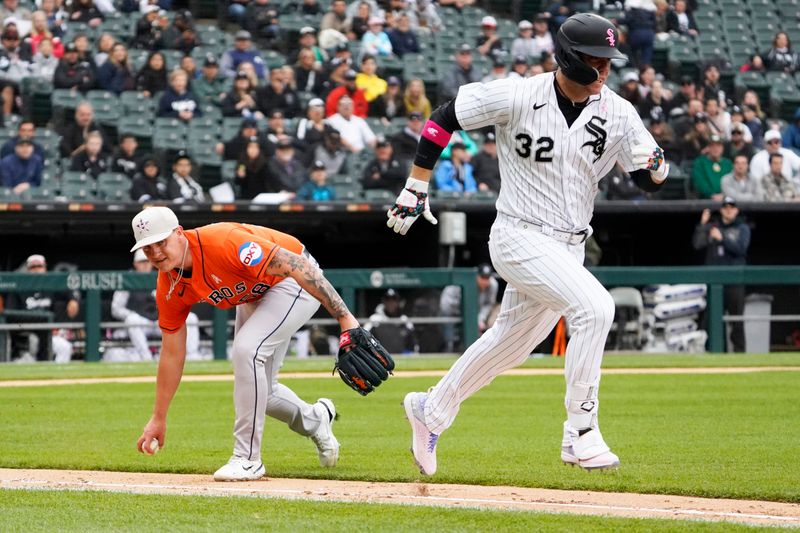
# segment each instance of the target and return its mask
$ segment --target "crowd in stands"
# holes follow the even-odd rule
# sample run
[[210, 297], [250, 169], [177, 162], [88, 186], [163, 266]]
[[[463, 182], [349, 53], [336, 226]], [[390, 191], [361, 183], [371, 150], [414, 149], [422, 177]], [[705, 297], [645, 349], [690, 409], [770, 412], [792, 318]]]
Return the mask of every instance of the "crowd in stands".
[[[5, 195], [37, 197], [37, 191], [56, 190], [127, 201], [209, 202], [219, 184], [228, 183], [237, 199], [250, 200], [264, 193], [283, 193], [299, 201], [393, 198], [404, 184], [424, 122], [436, 106], [454, 97], [462, 84], [508, 77], [522, 78], [555, 70], [553, 37], [560, 24], [584, 3], [554, 0], [529, 20], [514, 21], [493, 16], [469, 0], [229, 0], [226, 13], [235, 27], [227, 32], [195, 20], [190, 12], [172, 9], [172, 0], [39, 0], [35, 3], [3, 0], [0, 9], [0, 96], [7, 129], [16, 129], [3, 144], [0, 177]], [[728, 73], [776, 73], [792, 77], [800, 66], [787, 32], [776, 31], [770, 47], [755, 53], [739, 66], [721, 57], [698, 62], [697, 76], [672, 69], [657, 72], [653, 65], [658, 42], [673, 39], [702, 39], [705, 31], [695, 19], [695, 0], [628, 0], [621, 10], [610, 4], [602, 10], [623, 29], [620, 46], [631, 62], [617, 65], [607, 83], [636, 108], [666, 153], [685, 195], [718, 200], [727, 195], [741, 201], [796, 201], [800, 195], [800, 107], [789, 124], [774, 115], [758, 91], [730, 86]], [[494, 135], [488, 131], [455, 134], [434, 173], [435, 193], [489, 199], [496, 195], [500, 182]], [[602, 199], [647, 199], [621, 169], [615, 169], [603, 183]], [[52, 115], [31, 120], [37, 86], [52, 93]]]

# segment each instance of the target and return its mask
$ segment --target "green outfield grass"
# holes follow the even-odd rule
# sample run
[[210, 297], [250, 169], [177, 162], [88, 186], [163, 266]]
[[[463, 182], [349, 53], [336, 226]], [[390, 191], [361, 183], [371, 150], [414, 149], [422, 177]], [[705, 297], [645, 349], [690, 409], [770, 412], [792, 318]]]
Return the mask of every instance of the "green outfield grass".
[[[798, 379], [796, 371], [728, 375], [606, 375], [602, 381], [601, 427], [607, 440], [624, 464], [617, 473], [589, 473], [562, 465], [558, 459], [563, 415], [563, 378], [559, 376], [502, 376], [463, 405], [457, 423], [439, 439], [439, 472], [430, 481], [437, 482], [661, 493], [800, 502], [800, 463], [792, 459], [800, 453], [800, 427], [792, 422]], [[134, 444], [150, 414], [154, 389], [153, 384], [102, 384], [50, 387], [0, 388], [4, 438], [0, 440], [0, 467], [57, 468], [202, 473], [210, 474], [227, 460], [232, 446], [232, 382], [183, 383], [172, 407], [166, 448], [153, 458], [135, 453]], [[333, 398], [342, 417], [334, 428], [342, 446], [340, 465], [331, 471], [319, 468], [313, 444], [273, 420], [267, 423], [263, 458], [270, 476], [399, 481], [414, 481], [420, 479], [408, 453], [409, 429], [400, 404], [406, 391], [427, 389], [437, 378], [393, 378], [368, 398], [356, 395], [336, 378], [284, 380], [304, 398], [313, 401], [320, 395]]]
[[619, 531], [676, 532], [728, 532], [751, 531], [755, 529], [737, 525], [667, 520], [590, 517], [524, 512], [442, 508], [404, 505], [380, 505], [295, 501], [271, 499], [114, 494], [98, 492], [0, 491], [0, 510], [4, 530], [33, 532], [74, 531], [190, 532], [205, 531], [309, 531], [318, 532], [367, 531], [418, 532], [427, 530], [469, 532], [535, 531], [539, 532], [576, 531], [615, 532]]
[[[677, 354], [665, 355], [611, 354], [604, 357], [603, 367], [608, 368], [658, 368], [673, 367], [778, 366], [800, 366], [800, 353], [775, 353], [762, 355], [750, 354]], [[157, 363], [116, 363], [112, 364], [75, 362], [67, 365], [58, 365], [51, 363], [0, 365], [0, 380], [137, 376], [155, 375]], [[403, 357], [396, 357], [398, 370], [443, 370], [449, 368], [456, 357], [437, 357], [431, 356]], [[328, 356], [303, 360], [288, 358], [283, 368], [283, 372], [330, 371], [334, 360]], [[209, 361], [205, 362], [186, 362], [186, 373], [195, 375], [233, 373], [230, 361]], [[522, 366], [529, 368], [552, 368], [563, 367], [563, 358], [546, 356], [539, 358], [531, 358]]]

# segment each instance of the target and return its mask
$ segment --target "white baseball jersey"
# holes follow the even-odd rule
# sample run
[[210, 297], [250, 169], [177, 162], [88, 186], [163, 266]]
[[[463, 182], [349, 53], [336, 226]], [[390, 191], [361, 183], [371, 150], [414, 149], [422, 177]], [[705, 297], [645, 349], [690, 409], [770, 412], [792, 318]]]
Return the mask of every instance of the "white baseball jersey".
[[565, 231], [580, 231], [588, 228], [600, 179], [608, 173], [618, 161], [626, 171], [635, 170], [630, 159], [630, 149], [637, 144], [657, 145], [631, 104], [604, 86], [599, 96], [594, 96], [573, 124], [569, 127], [558, 105], [553, 73], [547, 73], [524, 79], [502, 79], [485, 84], [475, 83], [462, 86], [454, 102], [457, 120], [466, 131], [494, 125], [502, 184], [497, 203], [498, 213]]

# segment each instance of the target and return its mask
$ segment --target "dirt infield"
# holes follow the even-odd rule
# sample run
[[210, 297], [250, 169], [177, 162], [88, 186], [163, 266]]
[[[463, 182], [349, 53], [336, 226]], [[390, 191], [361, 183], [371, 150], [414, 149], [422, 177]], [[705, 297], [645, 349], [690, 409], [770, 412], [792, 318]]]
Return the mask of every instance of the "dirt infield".
[[[661, 368], [615, 368], [603, 369], [603, 375], [676, 374], [733, 374], [763, 372], [800, 372], [800, 366], [764, 366], [762, 367], [713, 367]], [[23, 387], [69, 385], [107, 383], [155, 383], [155, 376], [136, 376], [134, 377], [115, 377], [29, 380], [10, 380], [0, 381], [0, 387]], [[538, 369], [530, 368], [518, 368], [503, 372], [502, 376], [530, 376], [563, 375], [563, 369], [559, 368]], [[186, 375], [182, 377], [182, 382], [202, 382], [233, 381], [233, 374], [220, 374], [218, 375]], [[398, 371], [394, 373], [394, 378], [425, 377], [440, 377], [445, 375], [445, 370], [423, 370], [419, 371]], [[330, 372], [288, 372], [279, 374], [281, 379], [329, 378], [334, 377]]]
[[495, 487], [422, 483], [393, 483], [271, 478], [254, 482], [216, 483], [207, 475], [46, 470], [0, 469], [0, 489], [91, 490], [129, 493], [278, 498], [347, 502], [359, 502], [504, 509], [588, 515], [647, 518], [688, 519], [779, 526], [800, 527], [800, 505], [773, 502], [622, 493], [611, 493], [524, 488], [500, 486]]

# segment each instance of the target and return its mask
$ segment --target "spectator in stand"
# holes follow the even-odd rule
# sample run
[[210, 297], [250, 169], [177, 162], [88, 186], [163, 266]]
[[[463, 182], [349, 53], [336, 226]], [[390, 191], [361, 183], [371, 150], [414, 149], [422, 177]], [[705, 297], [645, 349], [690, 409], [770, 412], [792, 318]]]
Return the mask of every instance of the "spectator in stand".
[[136, 23], [134, 39], [131, 44], [133, 48], [145, 50], [155, 50], [161, 43], [162, 35], [158, 23], [158, 16], [159, 8], [155, 5], [147, 5], [141, 17]]
[[676, 139], [676, 135], [671, 127], [666, 121], [665, 113], [660, 107], [654, 107], [651, 111], [649, 116], [650, 120], [648, 128], [658, 146], [662, 147], [669, 161], [676, 163], [680, 163], [684, 157]]
[[[304, 26], [299, 32], [298, 44], [295, 50], [309, 49], [313, 52], [316, 63], [320, 65], [328, 60], [328, 54], [322, 48], [317, 45], [316, 34], [316, 30], [310, 26]], [[290, 58], [289, 63], [294, 63], [298, 60], [296, 55]]]
[[63, 37], [66, 25], [67, 14], [63, 9], [60, 1], [58, 6], [55, 0], [42, 0], [39, 4], [39, 8], [45, 15], [47, 19], [48, 28], [52, 33], [54, 37]]
[[352, 98], [345, 96], [339, 99], [338, 106], [338, 112], [332, 116], [328, 118], [328, 123], [335, 129], [340, 132], [343, 146], [351, 152], [356, 153], [360, 152], [367, 147], [374, 148], [376, 143], [376, 139], [375, 135], [367, 123], [364, 119], [354, 114], [354, 104]]
[[800, 154], [800, 106], [795, 110], [793, 123], [789, 124], [782, 134], [782, 143], [783, 147], [793, 150], [796, 153]]
[[348, 39], [352, 41], [354, 40], [361, 41], [363, 37], [369, 30], [369, 22], [372, 12], [372, 8], [368, 2], [363, 1], [356, 3], [357, 9], [355, 14], [350, 16], [349, 30], [347, 35]]
[[479, 153], [470, 160], [473, 167], [473, 174], [479, 191], [490, 191], [499, 192], [501, 182], [496, 144], [496, 140], [494, 132], [487, 132], [484, 142]]
[[94, 65], [98, 67], [102, 66], [108, 59], [114, 46], [117, 42], [114, 36], [109, 33], [103, 33], [97, 40], [95, 45], [97, 49], [94, 55]]
[[280, 26], [278, 12], [277, 8], [270, 4], [269, 0], [249, 0], [245, 13], [244, 29], [250, 32], [262, 46], [268, 49], [277, 49], [280, 45]]
[[[242, 121], [239, 132], [236, 136], [224, 143], [218, 143], [215, 148], [216, 153], [221, 154], [224, 160], [238, 160], [244, 155], [246, 146], [250, 139], [254, 137], [258, 138], [259, 133], [257, 127], [257, 123], [255, 118], [247, 118]], [[262, 153], [264, 147], [262, 141]]]
[[201, 105], [213, 105], [217, 107], [222, 107], [222, 102], [225, 96], [226, 80], [219, 74], [219, 64], [214, 54], [208, 53], [205, 57], [202, 68], [202, 73], [200, 77], [192, 81], [192, 90]]
[[706, 67], [704, 71], [704, 76], [702, 89], [704, 98], [706, 101], [710, 99], [717, 99], [721, 106], [726, 102], [726, 94], [721, 85], [720, 80], [720, 73], [719, 69], [716, 65], [712, 64]]
[[95, 65], [93, 56], [93, 52], [91, 49], [90, 42], [86, 34], [82, 33], [77, 33], [73, 39], [78, 51], [78, 55], [81, 60], [86, 62], [90, 65]]
[[168, 80], [165, 57], [160, 51], [152, 51], [149, 55], [145, 63], [139, 71], [136, 77], [136, 90], [144, 93], [147, 98], [151, 98], [158, 92], [165, 91], [168, 85]]
[[169, 74], [169, 86], [160, 99], [157, 116], [177, 118], [185, 122], [189, 122], [194, 117], [202, 116], [202, 110], [196, 98], [192, 92], [188, 87], [188, 76], [183, 70], [175, 70]]
[[0, 23], [8, 28], [9, 22], [12, 21], [21, 35], [27, 35], [31, 29], [32, 15], [31, 11], [24, 7], [19, 7], [19, 0], [3, 0], [0, 9]]
[[719, 136], [712, 134], [709, 139], [707, 150], [704, 154], [697, 157], [694, 161], [692, 171], [692, 184], [700, 199], [721, 200], [723, 196], [721, 186], [722, 177], [733, 171], [732, 161], [723, 157], [724, 146], [722, 140]]
[[256, 91], [256, 104], [259, 111], [266, 115], [275, 110], [281, 111], [286, 117], [293, 118], [300, 112], [300, 101], [296, 92], [291, 88], [287, 82], [285, 72], [279, 67], [271, 68], [269, 84], [261, 88]]
[[639, 76], [637, 72], [633, 71], [627, 71], [622, 77], [622, 84], [618, 91], [619, 96], [631, 103], [641, 113], [640, 107], [642, 96], [639, 87]]
[[361, 39], [362, 49], [362, 53], [374, 56], [391, 56], [393, 52], [392, 44], [388, 36], [384, 30], [384, 26], [385, 22], [383, 18], [378, 16], [371, 16], [368, 20], [368, 31], [364, 33]]
[[455, 142], [450, 147], [451, 152], [450, 156], [450, 160], [441, 160], [438, 165], [434, 177], [436, 185], [436, 190], [442, 191], [468, 193], [473, 193], [477, 191], [477, 185], [474, 178], [472, 165], [469, 162], [469, 155], [464, 144], [460, 142]]
[[323, 87], [326, 77], [322, 69], [320, 64], [316, 61], [314, 53], [310, 48], [304, 48], [299, 51], [297, 61], [293, 68], [298, 91], [310, 92], [316, 95], [322, 94]]
[[307, 111], [307, 117], [303, 118], [298, 121], [296, 132], [296, 137], [298, 141], [308, 148], [304, 152], [311, 154], [316, 146], [322, 142], [325, 131], [332, 128], [325, 123], [324, 101], [318, 98], [315, 98], [309, 101]]
[[783, 157], [781, 153], [773, 153], [769, 155], [769, 172], [761, 177], [760, 183], [764, 194], [763, 200], [769, 202], [787, 202], [800, 201], [800, 198], [790, 176], [783, 173]]
[[90, 132], [87, 136], [86, 142], [83, 149], [78, 151], [72, 157], [70, 163], [70, 171], [76, 171], [90, 176], [96, 180], [101, 173], [108, 171], [109, 167], [108, 162], [102, 152], [103, 146], [103, 140], [102, 135], [98, 132]]
[[361, 182], [364, 189], [383, 189], [391, 191], [394, 194], [398, 194], [403, 188], [408, 171], [408, 168], [404, 162], [393, 154], [393, 148], [390, 142], [384, 139], [381, 139], [376, 143], [375, 152], [376, 157], [368, 164], [365, 167], [362, 174]]
[[369, 116], [381, 118], [385, 125], [389, 125], [391, 120], [401, 117], [405, 115], [405, 105], [399, 78], [392, 76], [387, 81], [387, 90], [370, 103], [369, 110]]
[[765, 73], [767, 69], [765, 65], [761, 56], [757, 54], [752, 54], [746, 63], [741, 65], [738, 72], [750, 72]]
[[528, 57], [520, 55], [514, 57], [512, 63], [511, 68], [507, 75], [508, 78], [517, 79], [523, 79], [529, 76], [529, 68]]
[[787, 33], [781, 31], [776, 34], [773, 40], [772, 46], [765, 55], [761, 56], [767, 70], [772, 71], [778, 71], [792, 74], [797, 70], [800, 63], [798, 59], [798, 55], [793, 51], [791, 43]]
[[95, 84], [95, 77], [92, 67], [86, 62], [80, 60], [77, 48], [74, 43], [67, 43], [64, 48], [64, 55], [56, 68], [53, 78], [54, 89], [70, 89], [83, 93], [93, 88]]
[[711, 131], [726, 140], [730, 138], [731, 117], [729, 113], [720, 107], [719, 101], [715, 98], [708, 98], [705, 103], [705, 113], [708, 119]]
[[[497, 305], [497, 295], [499, 287], [492, 268], [487, 262], [478, 266], [478, 273], [476, 277], [476, 283], [478, 290], [478, 313], [477, 318], [480, 334], [490, 327], [493, 321], [491, 318]], [[457, 285], [450, 285], [444, 288], [440, 296], [439, 307], [441, 315], [447, 317], [461, 317], [462, 295], [461, 287]], [[460, 334], [455, 324], [449, 323], [442, 326], [443, 350], [449, 353], [456, 351]]]
[[114, 152], [111, 159], [111, 164], [110, 171], [117, 173], [124, 174], [132, 179], [136, 176], [139, 167], [137, 154], [138, 144], [136, 137], [132, 134], [121, 134], [118, 147]]
[[733, 198], [737, 202], [754, 202], [763, 200], [763, 192], [758, 181], [750, 178], [748, 170], [749, 162], [747, 156], [743, 154], [738, 154], [733, 160], [733, 171], [722, 177], [721, 184], [721, 189], [724, 196]]
[[693, 121], [693, 127], [683, 137], [680, 146], [685, 160], [693, 160], [698, 157], [701, 153], [705, 153], [707, 147], [710, 141], [711, 133], [708, 124], [707, 118], [704, 113], [700, 112], [695, 114]]
[[260, 142], [257, 136], [253, 136], [248, 140], [244, 152], [239, 156], [236, 171], [236, 184], [238, 185], [239, 193], [238, 198], [245, 199], [251, 199], [267, 190], [267, 182], [269, 178], [268, 160], [262, 152]]
[[507, 60], [504, 53], [495, 55], [491, 58], [492, 66], [488, 73], [482, 78], [481, 82], [485, 84], [495, 80], [503, 79], [509, 76], [506, 67]]
[[654, 80], [647, 95], [643, 99], [640, 103], [639, 108], [641, 117], [644, 118], [651, 116], [656, 109], [663, 114], [669, 111], [671, 107], [671, 103], [661, 81]]
[[[126, 354], [125, 361], [153, 361], [153, 354], [148, 343], [148, 337], [159, 337], [158, 314], [155, 291], [128, 291], [118, 290], [113, 292], [111, 307], [111, 315], [116, 320], [124, 322], [127, 330], [128, 336], [133, 346], [132, 353]], [[201, 359], [199, 352], [199, 337], [198, 316], [190, 312], [187, 318], [186, 339], [186, 360], [193, 360]], [[147, 258], [143, 250], [139, 249], [134, 253], [133, 260], [134, 271], [145, 274], [152, 272], [154, 267]], [[116, 358], [113, 362], [121, 362]]]
[[533, 50], [534, 57], [541, 57], [554, 54], [555, 50], [555, 45], [549, 27], [551, 19], [550, 13], [544, 12], [538, 14], [533, 21], [533, 35], [532, 37], [535, 42], [535, 46]]
[[133, 179], [130, 194], [132, 200], [139, 203], [146, 203], [171, 199], [167, 191], [167, 186], [161, 177], [161, 171], [158, 161], [153, 157], [148, 157], [143, 160], [140, 173], [139, 171]]
[[295, 150], [290, 140], [283, 139], [277, 142], [275, 153], [270, 159], [268, 163], [268, 172], [269, 176], [267, 184], [267, 192], [287, 192], [296, 193], [305, 181], [305, 168], [301, 161], [295, 157]]
[[[400, 353], [408, 355], [419, 352], [419, 348], [414, 325], [402, 311], [403, 303], [399, 295], [394, 289], [390, 288], [381, 296], [381, 303], [377, 305], [364, 328], [380, 339], [383, 346], [392, 353]], [[392, 319], [400, 321], [400, 323], [388, 323]]]
[[325, 131], [323, 135], [322, 143], [316, 146], [312, 152], [313, 156], [313, 161], [321, 161], [325, 164], [328, 175], [347, 174], [347, 152], [342, 148], [341, 135], [337, 130], [329, 127]]
[[16, 144], [13, 153], [5, 156], [0, 161], [0, 178], [2, 178], [2, 186], [10, 189], [14, 194], [19, 195], [32, 187], [39, 187], [41, 184], [43, 168], [43, 159], [35, 153], [32, 141], [25, 139], [19, 139]]
[[673, 107], [686, 107], [691, 100], [698, 98], [698, 91], [694, 79], [690, 76], [682, 76], [680, 82], [680, 86], [678, 94], [674, 95], [671, 103]]
[[132, 73], [129, 61], [127, 49], [124, 44], [118, 43], [113, 47], [108, 59], [97, 71], [97, 83], [99, 88], [105, 90], [113, 92], [118, 95], [125, 91], [134, 90], [136, 87], [136, 79]]
[[472, 48], [469, 44], [462, 44], [458, 49], [455, 58], [455, 64], [448, 70], [444, 73], [439, 88], [441, 102], [455, 98], [460, 86], [480, 81], [481, 77], [480, 69], [473, 65]]
[[[336, 56], [330, 62], [325, 65], [324, 71], [326, 79], [323, 83], [321, 97], [327, 97], [333, 89], [346, 84], [345, 75], [347, 71], [351, 69], [352, 60], [348, 55], [350, 52], [345, 43], [336, 47]], [[344, 48], [347, 52], [342, 51]]]
[[186, 73], [189, 85], [189, 88], [193, 90], [193, 84], [195, 80], [199, 78], [201, 74], [193, 57], [189, 55], [181, 57], [179, 64], [179, 69]]
[[302, 201], [331, 201], [336, 200], [336, 196], [335, 189], [327, 184], [327, 170], [324, 162], [317, 160], [312, 163], [309, 172], [309, 179], [300, 188], [297, 192], [296, 199]]
[[393, 148], [393, 152], [399, 160], [403, 161], [410, 169], [411, 162], [415, 159], [416, 150], [422, 131], [424, 117], [420, 112], [414, 111], [409, 114], [407, 120], [405, 127], [390, 138]]
[[[739, 216], [739, 210], [734, 199], [725, 197], [722, 201], [719, 218], [712, 218], [710, 210], [706, 208], [702, 213], [700, 223], [696, 226], [693, 237], [693, 245], [696, 250], [705, 250], [705, 264], [711, 266], [737, 266], [746, 264], [746, 256], [751, 238], [750, 227]], [[729, 284], [724, 286], [723, 300], [726, 313], [739, 316], [743, 314], [745, 291], [744, 285], [735, 285]], [[743, 352], [745, 347], [744, 324], [740, 321], [734, 321], [731, 326], [731, 343], [733, 352]]]
[[392, 47], [393, 53], [399, 57], [409, 53], [420, 53], [421, 50], [417, 36], [411, 28], [409, 13], [405, 12], [401, 12], [397, 18], [397, 26], [389, 31], [388, 34]]
[[241, 30], [235, 33], [234, 48], [228, 51], [223, 55], [221, 63], [222, 72], [226, 77], [231, 78], [235, 77], [241, 63], [247, 62], [252, 64], [256, 74], [259, 79], [264, 79], [265, 75], [265, 65], [260, 55], [252, 46], [251, 33], [245, 30]]
[[625, 2], [626, 11], [624, 21], [620, 21], [629, 28], [628, 43], [631, 49], [631, 61], [636, 67], [652, 64], [653, 44], [655, 39], [656, 19], [656, 7], [653, 0], [629, 0]]
[[[645, 99], [650, 93], [652, 89], [653, 83], [657, 82], [656, 73], [654, 67], [647, 65], [645, 65], [639, 68], [639, 90], [643, 99]], [[671, 96], [670, 90], [664, 90], [664, 95], [668, 100]]]
[[459, 130], [452, 135], [447, 146], [443, 150], [440, 157], [442, 159], [450, 159], [453, 145], [459, 143], [464, 145], [468, 161], [473, 157], [477, 155], [479, 151], [479, 148], [476, 142], [472, 139], [467, 131]]
[[194, 48], [200, 45], [194, 26], [194, 22], [190, 11], [184, 11], [177, 12], [172, 22], [162, 34], [162, 43], [164, 48], [178, 50], [187, 55], [191, 54]]
[[488, 15], [481, 18], [481, 34], [476, 39], [476, 49], [478, 53], [485, 57], [491, 57], [500, 52], [506, 50], [503, 42], [501, 38], [497, 33], [497, 20], [492, 16]]
[[274, 154], [275, 148], [280, 141], [288, 141], [295, 147], [300, 143], [295, 143], [294, 137], [289, 134], [284, 114], [281, 110], [275, 109], [268, 114], [267, 121], [267, 128], [265, 132], [265, 136], [267, 143], [267, 153], [270, 155]]
[[52, 46], [52, 55], [59, 60], [63, 55], [63, 45], [60, 39], [53, 35], [48, 26], [47, 15], [42, 11], [35, 11], [32, 15], [32, 25], [31, 32], [25, 40], [30, 48], [30, 53], [34, 55], [37, 53], [39, 44], [43, 39], [50, 39]]
[[696, 36], [699, 34], [695, 20], [691, 11], [687, 11], [687, 4], [686, 0], [675, 0], [673, 9], [669, 11], [666, 18], [667, 22], [667, 31], [676, 33], [680, 35]]
[[346, 14], [347, 4], [345, 0], [333, 0], [329, 10], [323, 17], [320, 24], [320, 31], [322, 32], [326, 30], [334, 30], [343, 35], [347, 34], [349, 27], [348, 22], [348, 18]]
[[3, 114], [8, 115], [20, 109], [22, 101], [17, 98], [20, 94], [20, 85], [23, 79], [31, 75], [30, 54], [20, 46], [20, 35], [15, 26], [8, 24], [0, 36], [2, 47], [0, 47], [0, 83], [3, 106]]
[[191, 176], [192, 168], [192, 161], [188, 154], [184, 151], [180, 151], [174, 160], [172, 176], [167, 184], [167, 196], [175, 203], [204, 203], [206, 200], [203, 190], [199, 183]]
[[105, 18], [103, 14], [97, 8], [92, 0], [73, 0], [71, 7], [71, 12], [69, 16], [69, 21], [73, 23], [83, 23], [92, 28], [96, 28], [102, 23]]
[[[746, 137], [750, 137], [749, 131], [745, 125], [739, 122], [734, 122], [731, 126], [731, 130], [730, 141], [726, 144], [725, 153], [725, 157], [732, 160], [739, 155], [744, 155], [749, 160], [754, 156], [756, 152], [751, 142], [746, 141]], [[728, 196], [736, 196], [729, 193]]]
[[344, 73], [344, 84], [332, 90], [329, 94], [326, 100], [326, 116], [331, 117], [336, 114], [339, 107], [340, 100], [346, 96], [352, 102], [353, 110], [353, 114], [358, 117], [365, 118], [368, 116], [368, 104], [364, 90], [357, 87], [356, 82], [357, 75], [354, 70], [350, 69]]
[[35, 154], [40, 156], [44, 161], [45, 157], [45, 153], [43, 147], [39, 144], [35, 142], [34, 138], [36, 133], [35, 124], [29, 120], [21, 120], [18, 125], [17, 130], [17, 135], [7, 140], [0, 149], [0, 158], [1, 158], [14, 153], [16, 144], [21, 140], [31, 141]]
[[764, 136], [764, 143], [765, 149], [761, 150], [754, 155], [750, 162], [750, 176], [757, 180], [770, 172], [770, 163], [769, 159], [772, 154], [780, 154], [782, 157], [782, 174], [793, 180], [797, 179], [800, 172], [800, 157], [791, 150], [781, 146], [781, 135], [779, 131], [774, 129], [769, 129]]
[[357, 73], [355, 83], [357, 88], [362, 89], [368, 103], [372, 102], [387, 91], [387, 81], [381, 78], [377, 74], [377, 63], [374, 57], [369, 55], [363, 55], [361, 62], [361, 71]]
[[233, 85], [230, 91], [224, 95], [221, 103], [222, 113], [224, 117], [233, 117], [240, 116], [246, 118], [262, 119], [263, 115], [258, 109], [255, 92], [245, 71], [240, 71], [234, 79]]
[[295, 11], [301, 15], [306, 16], [311, 16], [323, 14], [323, 10], [317, 0], [304, 0], [298, 1], [290, 1], [284, 9], [290, 12]]
[[59, 64], [59, 60], [53, 55], [53, 41], [49, 38], [43, 38], [39, 43], [37, 51], [33, 57], [31, 63], [31, 75], [48, 81], [52, 81], [56, 70]]
[[[31, 293], [11, 293], [7, 307], [11, 309], [54, 313], [52, 319], [56, 322], [64, 322], [77, 320], [80, 312], [80, 306], [76, 294], [70, 291], [64, 291], [55, 293], [39, 291]], [[54, 331], [40, 330], [36, 333], [23, 332], [27, 339], [27, 352], [17, 362], [28, 362], [43, 361], [48, 359], [48, 345], [52, 347], [55, 363], [66, 363], [70, 361], [73, 349], [71, 342], [67, 338], [68, 334], [63, 330], [59, 329]], [[41, 254], [35, 254], [28, 257], [25, 264], [25, 272], [32, 274], [40, 274], [47, 271], [46, 259]]]
[[757, 107], [743, 102], [742, 108], [743, 118], [743, 122], [748, 129], [752, 138], [753, 146], [756, 148], [762, 148], [764, 145], [764, 135], [763, 122], [759, 117]]
[[527, 20], [523, 20], [518, 23], [518, 36], [512, 42], [510, 53], [511, 57], [523, 56], [531, 60], [538, 60], [540, 53], [537, 46], [537, 41], [533, 38], [534, 30], [534, 24]]
[[415, 78], [408, 81], [403, 97], [406, 113], [410, 115], [415, 112], [421, 114], [426, 120], [430, 115], [432, 111], [431, 101], [427, 98], [424, 82], [421, 79]]
[[71, 157], [76, 150], [83, 147], [86, 141], [88, 134], [94, 131], [99, 131], [103, 137], [103, 151], [110, 152], [112, 144], [102, 128], [94, 121], [93, 114], [93, 106], [88, 102], [84, 101], [77, 105], [74, 116], [74, 121], [67, 125], [62, 131], [62, 136], [59, 147], [61, 157]]

